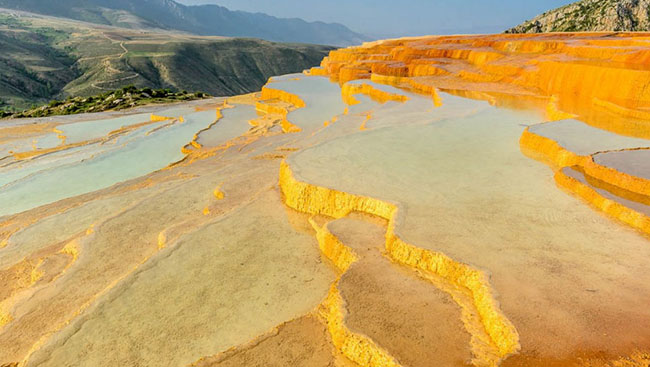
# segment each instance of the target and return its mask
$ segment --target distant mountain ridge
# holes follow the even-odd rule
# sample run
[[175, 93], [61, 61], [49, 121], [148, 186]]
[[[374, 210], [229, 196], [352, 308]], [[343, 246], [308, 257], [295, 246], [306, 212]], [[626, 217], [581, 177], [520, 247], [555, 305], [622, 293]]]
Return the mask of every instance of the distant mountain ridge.
[[172, 0], [0, 0], [0, 8], [14, 9], [52, 16], [63, 17], [95, 23], [132, 28], [157, 28], [183, 31], [199, 35], [258, 38], [278, 42], [307, 43], [340, 46], [347, 46], [369, 40], [364, 36], [354, 32], [339, 23], [307, 22], [301, 19], [288, 19], [278, 18], [264, 14], [230, 10], [219, 5], [205, 5], [187, 6]]
[[609, 31], [650, 31], [650, 0], [582, 0], [544, 13], [536, 17], [506, 31], [506, 33], [527, 33], [560, 32]]
[[[103, 26], [56, 17], [35, 15], [30, 13], [2, 10], [0, 14], [0, 103], [0, 109], [16, 111], [28, 108], [33, 104], [43, 104], [52, 99], [64, 99], [71, 96], [93, 96], [129, 85], [142, 88], [202, 91], [215, 96], [226, 96], [258, 91], [270, 76], [299, 72], [318, 64], [334, 48], [322, 45], [278, 43], [250, 38], [228, 38], [194, 35], [177, 32], [159, 32]], [[136, 21], [120, 13], [122, 21]]]

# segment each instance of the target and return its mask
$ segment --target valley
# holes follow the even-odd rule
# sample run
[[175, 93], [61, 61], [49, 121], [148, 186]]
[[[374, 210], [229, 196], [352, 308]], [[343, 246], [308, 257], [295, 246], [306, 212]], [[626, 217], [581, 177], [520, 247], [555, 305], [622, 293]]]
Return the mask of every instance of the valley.
[[0, 58], [0, 109], [15, 111], [50, 102], [54, 99], [64, 99], [68, 96], [92, 96], [129, 85], [140, 88], [169, 89], [176, 91], [203, 92], [216, 96], [226, 96], [258, 91], [269, 77], [299, 71], [318, 64], [331, 47], [323, 46], [275, 43], [253, 39], [206, 37], [163, 31], [131, 30], [23, 13], [4, 11], [0, 13], [0, 46], [4, 51]]

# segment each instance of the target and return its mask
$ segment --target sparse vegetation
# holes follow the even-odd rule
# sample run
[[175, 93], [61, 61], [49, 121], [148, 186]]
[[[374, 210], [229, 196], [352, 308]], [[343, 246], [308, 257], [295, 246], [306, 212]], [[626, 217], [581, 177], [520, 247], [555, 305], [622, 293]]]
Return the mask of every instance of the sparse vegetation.
[[52, 100], [47, 104], [39, 107], [35, 107], [19, 112], [12, 113], [8, 111], [0, 110], [0, 118], [8, 118], [43, 117], [57, 115], [65, 115], [113, 110], [117, 110], [155, 103], [168, 103], [180, 101], [187, 101], [201, 99], [210, 97], [208, 94], [201, 92], [188, 93], [187, 91], [176, 92], [169, 89], [160, 89], [142, 88], [140, 89], [130, 85], [114, 91], [104, 93], [100, 95], [87, 97], [70, 97], [63, 101], [57, 100]]

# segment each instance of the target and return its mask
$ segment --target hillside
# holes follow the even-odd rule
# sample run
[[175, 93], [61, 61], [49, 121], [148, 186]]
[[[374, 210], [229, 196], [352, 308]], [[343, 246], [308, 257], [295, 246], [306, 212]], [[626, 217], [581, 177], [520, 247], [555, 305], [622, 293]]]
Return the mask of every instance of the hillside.
[[582, 0], [544, 13], [536, 17], [506, 31], [506, 33], [528, 33], [561, 32], [604, 31], [650, 31], [650, 0]]
[[63, 99], [69, 96], [92, 96], [129, 85], [159, 89], [202, 91], [215, 96], [235, 95], [259, 90], [270, 76], [298, 72], [318, 64], [331, 48], [324, 46], [297, 44], [282, 44], [259, 40], [193, 36], [169, 32], [150, 32], [95, 25], [49, 17], [0, 13], [0, 85], [0, 108], [24, 109], [34, 104], [42, 104], [54, 99]]
[[339, 24], [329, 24], [321, 22], [309, 22], [299, 19], [282, 19], [263, 14], [234, 11], [215, 5], [186, 6], [170, 0], [0, 0], [0, 8], [14, 9], [52, 16], [63, 17], [99, 24], [139, 29], [157, 28], [183, 31], [199, 35], [207, 35], [237, 37], [252, 37], [278, 42], [295, 42], [344, 46], [361, 43], [367, 38]]

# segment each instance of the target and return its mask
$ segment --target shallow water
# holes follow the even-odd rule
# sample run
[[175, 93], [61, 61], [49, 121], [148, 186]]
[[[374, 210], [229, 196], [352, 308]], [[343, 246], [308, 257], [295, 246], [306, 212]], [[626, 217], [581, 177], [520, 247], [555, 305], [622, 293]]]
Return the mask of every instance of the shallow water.
[[181, 147], [190, 142], [196, 132], [209, 126], [216, 119], [215, 110], [191, 113], [185, 117], [185, 123], [175, 124], [147, 135], [143, 135], [119, 149], [94, 156], [77, 164], [66, 165], [37, 173], [23, 179], [17, 184], [3, 187], [0, 191], [0, 202], [7, 203], [0, 208], [0, 215], [12, 214], [70, 197], [101, 189], [116, 183], [141, 176], [164, 167], [183, 158]]
[[590, 155], [602, 151], [642, 147], [646, 147], [650, 146], [650, 140], [623, 136], [585, 124], [587, 123], [576, 120], [561, 120], [535, 125], [530, 127], [530, 131], [536, 134], [552, 139], [564, 148], [580, 155]]
[[[583, 184], [595, 190], [603, 197], [618, 203], [637, 212], [650, 216], [650, 206], [647, 205], [650, 199], [646, 197], [646, 204], [623, 197], [609, 191], [605, 188], [602, 187], [602, 183], [586, 175], [582, 172], [576, 170], [570, 167], [565, 167], [561, 171], [566, 175], [577, 180]], [[638, 196], [631, 193], [631, 196]]]
[[66, 138], [65, 141], [67, 145], [100, 138], [107, 136], [111, 132], [127, 126], [150, 121], [150, 114], [137, 114], [135, 115], [129, 115], [121, 117], [101, 120], [93, 120], [61, 125], [57, 129], [61, 131]]
[[36, 143], [35, 145], [37, 149], [47, 149], [55, 147], [59, 145], [61, 145], [62, 141], [55, 132], [35, 139]]
[[126, 144], [145, 137], [154, 130], [170, 123], [167, 121], [163, 121], [140, 127], [102, 142], [89, 144], [57, 151], [30, 159], [14, 162], [4, 167], [0, 168], [0, 187], [12, 184], [12, 183], [41, 171], [58, 169], [60, 167], [73, 164], [87, 160], [111, 151], [115, 151], [119, 150]]
[[[398, 233], [409, 243], [447, 254], [455, 260], [474, 265], [490, 274], [502, 308], [520, 333], [524, 356], [534, 352], [544, 356], [568, 355], [580, 348], [587, 350], [604, 350], [615, 354], [627, 350], [635, 343], [650, 344], [650, 312], [645, 306], [650, 300], [650, 277], [644, 264], [650, 253], [645, 237], [604, 217], [582, 202], [557, 189], [552, 171], [538, 162], [527, 158], [520, 152], [518, 141], [526, 125], [542, 122], [539, 117], [483, 105], [473, 114], [466, 114], [479, 102], [464, 100], [446, 118], [429, 124], [405, 124], [401, 116], [393, 118], [392, 126], [345, 136], [297, 153], [289, 159], [290, 166], [304, 181], [338, 190], [365, 195], [399, 203], [402, 208]], [[581, 153], [590, 153], [606, 148], [620, 148], [649, 142], [612, 135], [576, 121], [565, 124], [542, 124], [543, 132], [561, 138], [563, 143]], [[429, 113], [412, 113], [409, 121], [433, 121]], [[585, 289], [597, 289], [597, 295], [591, 295]], [[603, 333], [610, 335], [607, 340], [597, 337]]]
[[595, 162], [601, 165], [612, 168], [630, 175], [650, 180], [650, 150], [644, 149], [632, 150], [616, 151], [600, 153], [594, 155], [593, 158]]
[[258, 117], [254, 106], [248, 105], [236, 105], [234, 108], [221, 110], [223, 117], [208, 129], [201, 132], [198, 136], [197, 142], [203, 146], [210, 147], [214, 147], [224, 143], [247, 132], [252, 126], [247, 122]]
[[337, 84], [330, 82], [328, 78], [322, 77], [304, 77], [298, 80], [293, 80], [293, 78], [282, 78], [275, 82], [269, 84], [269, 88], [283, 90], [301, 96], [307, 106], [288, 113], [288, 119], [293, 123], [302, 128], [308, 128], [321, 127], [325, 121], [329, 120], [334, 116], [342, 114], [346, 106], [342, 101], [340, 88]]

